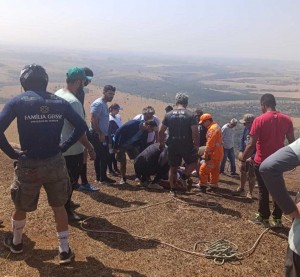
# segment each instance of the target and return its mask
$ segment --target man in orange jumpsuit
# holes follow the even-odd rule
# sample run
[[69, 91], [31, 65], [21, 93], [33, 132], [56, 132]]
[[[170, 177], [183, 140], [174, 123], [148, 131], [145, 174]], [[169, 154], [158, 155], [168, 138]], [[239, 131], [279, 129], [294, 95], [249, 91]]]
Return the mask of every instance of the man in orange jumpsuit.
[[[212, 116], [206, 113], [200, 117], [200, 121], [199, 123], [203, 125], [207, 130], [206, 138], [207, 140], [206, 144], [206, 148], [203, 156], [202, 157], [204, 162], [201, 165], [199, 172], [200, 184], [200, 188], [201, 192], [206, 193], [206, 189], [208, 191], [213, 190], [218, 187], [219, 176], [219, 172], [220, 164], [223, 158], [223, 141], [221, 133], [221, 128], [217, 123], [213, 121]], [[210, 177], [211, 186], [207, 189], [208, 183], [208, 179]]]

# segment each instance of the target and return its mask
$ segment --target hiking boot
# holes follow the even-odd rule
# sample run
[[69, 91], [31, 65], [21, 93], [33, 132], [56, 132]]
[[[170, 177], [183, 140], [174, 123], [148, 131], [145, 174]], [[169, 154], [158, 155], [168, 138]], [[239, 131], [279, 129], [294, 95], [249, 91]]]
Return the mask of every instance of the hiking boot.
[[3, 243], [5, 247], [9, 249], [12, 253], [18, 254], [23, 252], [23, 242], [19, 243], [21, 244], [14, 245], [13, 242], [13, 235], [12, 233], [8, 233], [6, 237], [5, 238]]
[[150, 183], [148, 186], [149, 189], [163, 190], [164, 188], [158, 184], [154, 183]]
[[245, 190], [243, 188], [239, 187], [237, 190], [232, 192], [232, 195], [237, 196], [244, 195], [245, 194]]
[[88, 183], [89, 184], [83, 184], [79, 186], [79, 191], [88, 191], [92, 192], [95, 191], [99, 191], [100, 189]]
[[280, 219], [273, 219], [273, 223], [272, 227], [279, 228], [280, 228], [284, 227], [282, 223], [282, 220]]
[[257, 212], [255, 215], [255, 218], [251, 220], [250, 221], [250, 222], [258, 225], [262, 225], [266, 228], [269, 228], [270, 226], [269, 219], [263, 219]]
[[70, 247], [68, 252], [63, 252], [59, 253], [59, 263], [60, 265], [64, 265], [69, 263], [74, 259], [75, 255], [72, 251]]

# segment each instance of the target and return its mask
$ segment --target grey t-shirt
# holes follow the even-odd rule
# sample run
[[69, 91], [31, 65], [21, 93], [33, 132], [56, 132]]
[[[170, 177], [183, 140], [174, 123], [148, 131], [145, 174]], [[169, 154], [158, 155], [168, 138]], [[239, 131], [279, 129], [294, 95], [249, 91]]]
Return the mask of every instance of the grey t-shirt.
[[107, 102], [104, 101], [103, 98], [97, 98], [91, 105], [90, 110], [91, 114], [95, 115], [98, 118], [99, 122], [99, 127], [102, 133], [106, 136], [108, 135], [109, 121], [109, 111], [108, 107]]

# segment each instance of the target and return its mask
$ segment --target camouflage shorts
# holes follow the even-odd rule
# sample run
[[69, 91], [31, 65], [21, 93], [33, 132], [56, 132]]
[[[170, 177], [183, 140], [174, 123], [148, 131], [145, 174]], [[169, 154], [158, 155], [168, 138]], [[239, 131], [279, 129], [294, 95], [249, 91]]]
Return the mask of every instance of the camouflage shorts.
[[28, 212], [36, 210], [38, 202], [41, 187], [43, 186], [47, 194], [48, 202], [50, 206], [55, 207], [63, 206], [67, 201], [71, 192], [71, 188], [68, 174], [63, 156], [59, 153], [53, 157], [41, 160], [28, 159], [24, 160], [19, 160], [15, 162], [14, 177], [14, 181], [11, 187], [11, 196], [17, 210]]

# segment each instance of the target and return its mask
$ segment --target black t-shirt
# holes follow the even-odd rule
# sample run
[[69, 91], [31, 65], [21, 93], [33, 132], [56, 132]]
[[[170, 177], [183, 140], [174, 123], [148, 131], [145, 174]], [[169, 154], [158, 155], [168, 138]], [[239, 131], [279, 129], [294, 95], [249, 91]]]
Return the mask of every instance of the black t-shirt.
[[182, 144], [188, 144], [193, 143], [191, 126], [197, 125], [197, 123], [193, 113], [186, 109], [174, 109], [165, 115], [165, 117], [161, 124], [165, 125], [169, 130], [169, 136], [167, 141], [168, 145], [176, 143]]

